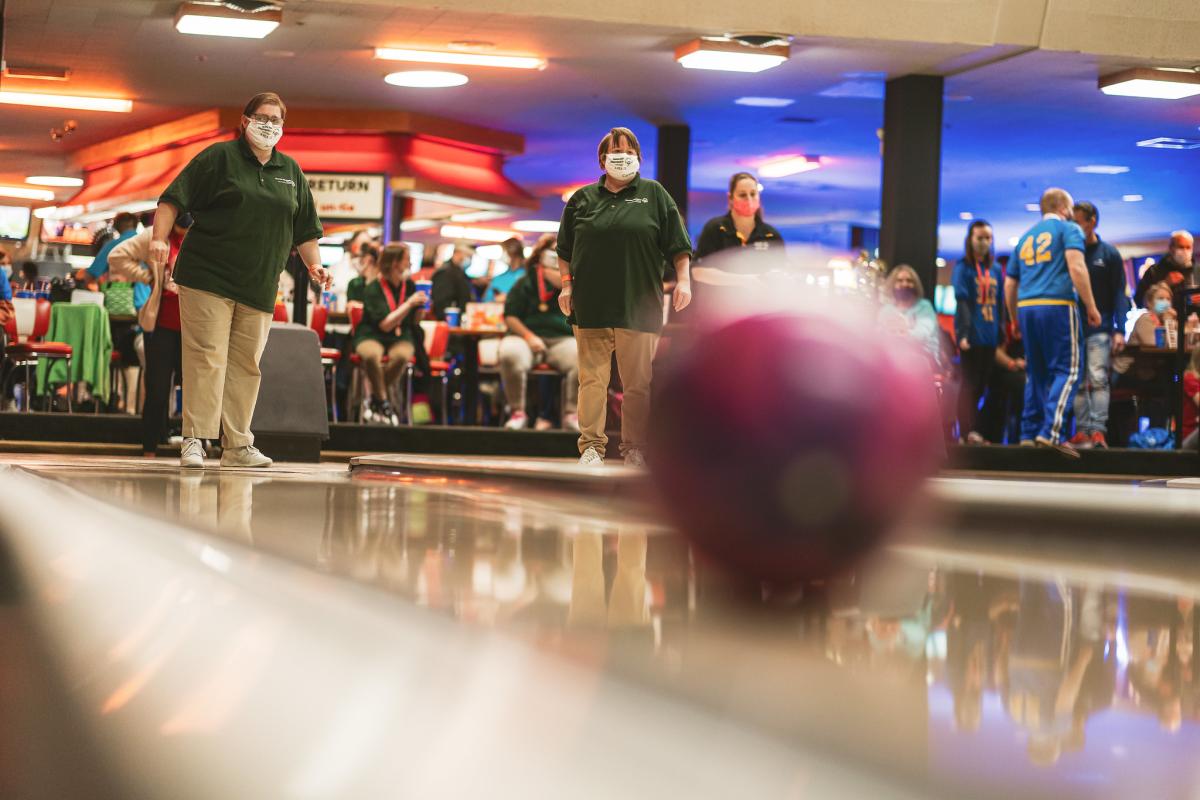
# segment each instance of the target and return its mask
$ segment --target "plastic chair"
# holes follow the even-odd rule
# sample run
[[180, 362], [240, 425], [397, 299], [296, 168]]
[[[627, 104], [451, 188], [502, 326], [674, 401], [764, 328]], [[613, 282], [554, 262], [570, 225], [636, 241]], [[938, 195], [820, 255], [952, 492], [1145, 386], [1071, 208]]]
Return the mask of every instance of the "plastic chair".
[[290, 317], [286, 303], [278, 302], [274, 305], [273, 322], [281, 322], [285, 323], [290, 322]]
[[[365, 372], [362, 368], [362, 359], [357, 353], [352, 352], [349, 359], [351, 366], [351, 374], [347, 401], [354, 421], [363, 421], [363, 407], [367, 397], [367, 382]], [[351, 300], [347, 305], [347, 311], [349, 318], [352, 339], [363, 318], [363, 304]], [[390, 358], [385, 354], [381, 360], [381, 364], [387, 364]]]
[[67, 395], [68, 413], [73, 411], [72, 402], [73, 384], [70, 379], [71, 371], [72, 347], [68, 344], [42, 341], [49, 331], [52, 305], [50, 301], [42, 299], [16, 298], [13, 302], [14, 312], [5, 325], [9, 343], [4, 351], [10, 368], [9, 381], [15, 377], [17, 368], [24, 367], [25, 379], [24, 403], [26, 412], [30, 412], [30, 398], [33, 385], [33, 369], [43, 360], [65, 359], [67, 370], [67, 384], [70, 388]]
[[336, 402], [336, 381], [335, 374], [336, 366], [340, 361], [342, 354], [340, 350], [323, 346], [328, 318], [328, 309], [322, 305], [309, 306], [309, 326], [317, 335], [320, 346], [320, 355], [328, 390], [328, 404], [331, 420], [336, 422], [338, 418], [338, 410]]

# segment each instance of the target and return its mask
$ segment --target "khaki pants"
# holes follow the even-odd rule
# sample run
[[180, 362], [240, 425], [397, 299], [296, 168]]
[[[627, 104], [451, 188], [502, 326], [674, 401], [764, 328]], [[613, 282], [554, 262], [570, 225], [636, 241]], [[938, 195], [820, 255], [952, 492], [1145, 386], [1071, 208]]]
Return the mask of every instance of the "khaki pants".
[[624, 456], [630, 449], [644, 449], [649, 423], [652, 362], [659, 335], [634, 330], [606, 328], [588, 329], [575, 327], [575, 335], [578, 343], [580, 384], [578, 410], [581, 434], [578, 444], [581, 453], [594, 446], [603, 456], [607, 445], [605, 427], [612, 354], [616, 354], [617, 364], [624, 391], [620, 451]]
[[410, 342], [402, 340], [393, 343], [385, 350], [389, 360], [385, 368], [382, 362], [385, 351], [384, 345], [376, 340], [364, 339], [356, 345], [356, 352], [362, 360], [362, 366], [370, 384], [373, 397], [378, 400], [388, 400], [387, 387], [394, 386], [400, 375], [415, 353], [414, 345]]
[[563, 414], [576, 413], [579, 383], [578, 372], [578, 349], [576, 340], [571, 337], [548, 338], [544, 340], [547, 347], [545, 351], [535, 354], [525, 340], [517, 336], [505, 336], [499, 346], [499, 367], [506, 400], [509, 407], [514, 411], [525, 411], [528, 374], [533, 367], [544, 362], [563, 375], [565, 394]]
[[269, 333], [272, 315], [214, 294], [181, 286], [179, 296], [182, 336], [183, 392], [183, 437], [215, 440], [223, 430], [223, 445], [228, 448], [252, 445], [255, 440], [250, 428], [261, 380], [259, 364]]

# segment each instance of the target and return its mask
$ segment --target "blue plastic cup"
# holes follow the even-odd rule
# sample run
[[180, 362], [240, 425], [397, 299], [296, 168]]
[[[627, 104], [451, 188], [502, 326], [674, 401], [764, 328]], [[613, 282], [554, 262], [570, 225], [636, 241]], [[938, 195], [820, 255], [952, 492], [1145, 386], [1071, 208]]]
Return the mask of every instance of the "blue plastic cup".
[[432, 300], [431, 296], [432, 288], [432, 281], [428, 280], [419, 280], [415, 282], [416, 291], [425, 293], [426, 297], [424, 308], [427, 311], [431, 310], [432, 306]]
[[445, 321], [449, 327], [454, 328], [459, 327], [461, 318], [461, 311], [459, 308], [451, 306], [446, 308], [444, 312]]
[[1155, 346], [1158, 348], [1165, 348], [1166, 344], [1166, 331], [1165, 327], [1157, 327], [1155, 330]]

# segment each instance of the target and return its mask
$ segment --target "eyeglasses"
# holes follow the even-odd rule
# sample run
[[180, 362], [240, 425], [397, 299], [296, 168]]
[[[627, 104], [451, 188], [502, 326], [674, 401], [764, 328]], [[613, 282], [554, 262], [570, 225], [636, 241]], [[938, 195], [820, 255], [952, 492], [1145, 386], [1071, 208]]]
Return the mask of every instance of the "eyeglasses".
[[250, 119], [256, 122], [264, 124], [270, 124], [276, 126], [282, 126], [284, 123], [284, 119], [280, 117], [272, 117], [261, 114], [250, 115]]

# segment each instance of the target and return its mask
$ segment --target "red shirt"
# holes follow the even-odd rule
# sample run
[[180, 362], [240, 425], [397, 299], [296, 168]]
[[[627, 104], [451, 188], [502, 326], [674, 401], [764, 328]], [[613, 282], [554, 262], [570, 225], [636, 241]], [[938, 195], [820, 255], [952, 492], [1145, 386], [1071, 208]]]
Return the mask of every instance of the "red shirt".
[[[156, 326], [175, 331], [181, 331], [178, 294], [164, 288], [162, 293]], [[170, 252], [166, 272], [168, 276], [172, 271], [183, 238], [172, 231], [168, 238]]]
[[1183, 377], [1184, 400], [1182, 418], [1182, 431], [1185, 438], [1197, 429], [1197, 423], [1198, 411], [1196, 403], [1197, 395], [1200, 395], [1200, 375], [1191, 371], [1185, 371]]

